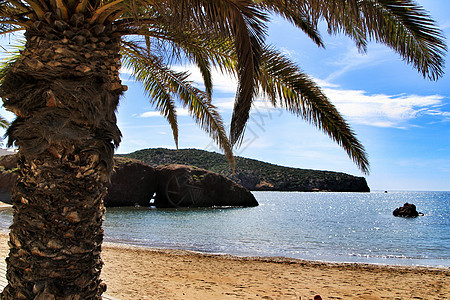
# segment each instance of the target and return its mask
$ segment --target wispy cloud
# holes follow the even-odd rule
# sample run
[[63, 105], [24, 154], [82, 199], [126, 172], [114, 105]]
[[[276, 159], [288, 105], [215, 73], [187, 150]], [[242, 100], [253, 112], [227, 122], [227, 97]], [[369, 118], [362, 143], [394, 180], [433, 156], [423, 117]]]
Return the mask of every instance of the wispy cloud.
[[138, 115], [136, 115], [137, 117], [142, 118], [159, 117], [161, 117], [162, 116], [160, 112], [158, 111], [148, 111], [143, 113], [142, 113]]
[[351, 41], [347, 41], [347, 51], [338, 57], [334, 57], [327, 63], [335, 70], [331, 72], [325, 80], [325, 81], [329, 82], [336, 79], [341, 76], [348, 72], [357, 70], [365, 68], [376, 65], [385, 63], [390, 60], [395, 59], [395, 55], [393, 55], [391, 50], [381, 45], [371, 44], [370, 49], [367, 53], [360, 53], [357, 48], [355, 48]]
[[[330, 84], [322, 80], [319, 85], [325, 86], [324, 91], [330, 100], [337, 108], [340, 113], [353, 124], [360, 124], [378, 127], [405, 128], [411, 127], [414, 120], [425, 115], [432, 116], [440, 119], [440, 121], [450, 120], [450, 111], [446, 111], [443, 107], [445, 97], [440, 95], [428, 95], [424, 96], [409, 94], [392, 95], [382, 94], [371, 94], [362, 90], [355, 90], [341, 89], [338, 85]], [[281, 109], [275, 110], [268, 101], [259, 96], [253, 104], [252, 113], [275, 111], [282, 113]], [[215, 104], [223, 111], [229, 111], [233, 109], [234, 103], [234, 98], [222, 98]]]
[[[142, 118], [161, 117], [163, 117], [162, 116], [161, 112], [157, 111], [148, 111], [143, 113], [135, 115], [136, 117], [141, 118]], [[181, 109], [177, 109], [176, 112], [177, 116], [189, 116], [189, 112], [187, 109], [179, 108]]]
[[449, 112], [440, 110], [443, 103], [444, 97], [440, 95], [430, 95], [426, 96], [402, 94], [400, 95], [370, 94], [364, 91], [358, 90], [349, 90], [333, 88], [325, 88], [324, 91], [331, 101], [336, 105], [337, 109], [353, 123], [382, 127], [406, 128], [411, 126], [410, 121], [424, 115], [448, 117]]
[[287, 47], [280, 47], [279, 50], [280, 50], [283, 55], [284, 53], [284, 55], [292, 58], [293, 56], [297, 54], [297, 52], [295, 50], [286, 48]]
[[[228, 74], [225, 74], [216, 69], [212, 69], [211, 73], [213, 80], [213, 85], [214, 91], [225, 93], [235, 93], [237, 89], [237, 79], [232, 76]], [[195, 82], [198, 86], [203, 86], [203, 79], [201, 74], [198, 68], [194, 65], [188, 65], [184, 66], [173, 66], [172, 69], [179, 71], [189, 71], [190, 75], [189, 79]]]
[[136, 82], [136, 80], [133, 76], [133, 73], [131, 69], [127, 68], [126, 68], [122, 66], [119, 71], [119, 75], [121, 80], [123, 83]]
[[[450, 111], [446, 111], [443, 107], [445, 97], [440, 95], [425, 95], [403, 94], [396, 95], [380, 94], [372, 94], [362, 90], [356, 90], [342, 89], [339, 85], [331, 83], [328, 79], [324, 80], [315, 78], [314, 79], [323, 89], [325, 93], [342, 114], [353, 124], [361, 124], [378, 127], [404, 128], [413, 127], [413, 120], [426, 115], [446, 120], [450, 120]], [[234, 95], [237, 86], [236, 79], [222, 73], [216, 70], [212, 71], [215, 91], [224, 94], [229, 94], [229, 97], [224, 97], [214, 98], [213, 103], [223, 112], [232, 110], [234, 106]], [[173, 69], [180, 71], [189, 71], [191, 75], [190, 79], [194, 81], [197, 85], [202, 85], [202, 77], [197, 68], [193, 65], [186, 66], [174, 66]], [[271, 110], [272, 106], [259, 95], [254, 103], [253, 108], [253, 112], [260, 110]], [[153, 111], [148, 111], [137, 116], [143, 118], [161, 116], [159, 112]], [[362, 60], [343, 68], [342, 72], [351, 67], [356, 67], [360, 64], [367, 63], [367, 59], [361, 58]], [[185, 109], [178, 109], [177, 114], [181, 116], [187, 116], [189, 112]], [[373, 60], [372, 56], [369, 60]]]

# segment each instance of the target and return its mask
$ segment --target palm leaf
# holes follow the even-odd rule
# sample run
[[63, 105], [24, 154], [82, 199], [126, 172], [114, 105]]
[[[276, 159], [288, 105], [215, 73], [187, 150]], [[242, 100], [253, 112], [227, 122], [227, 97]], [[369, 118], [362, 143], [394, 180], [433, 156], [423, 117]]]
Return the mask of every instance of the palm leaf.
[[103, 5], [102, 5], [94, 11], [92, 16], [90, 19], [90, 24], [93, 24], [102, 14], [106, 14], [107, 15], [103, 18], [105, 19], [111, 14], [115, 13], [116, 11], [122, 9], [118, 6], [125, 0], [116, 0]]
[[320, 47], [324, 47], [323, 41], [317, 28], [317, 22], [313, 22], [306, 10], [302, 9], [302, 5], [301, 1], [296, 0], [290, 1], [289, 5], [283, 0], [272, 0], [268, 1], [262, 1], [258, 4], [261, 8], [270, 12], [275, 13], [288, 21], [295, 26], [302, 30], [316, 45]]
[[[146, 38], [149, 42], [146, 41], [147, 52], [158, 53], [163, 57], [167, 57], [171, 55], [170, 53], [177, 53], [176, 59], [170, 58], [167, 60], [176, 63], [185, 63], [186, 59], [197, 66], [200, 70], [207, 95], [211, 97], [213, 85], [212, 84], [211, 67], [215, 67], [222, 71], [234, 73], [236, 69], [236, 59], [232, 45], [232, 41], [218, 36], [212, 31], [202, 32], [200, 30], [185, 30], [164, 24], [163, 26], [153, 26], [146, 28], [141, 28], [136, 33]], [[228, 56], [223, 54], [228, 52]], [[151, 50], [148, 45], [152, 46]]]
[[148, 54], [142, 54], [146, 52], [134, 43], [128, 42], [125, 46], [122, 52], [127, 66], [131, 66], [134, 72], [135, 78], [143, 83], [145, 89], [151, 98], [151, 102], [156, 103], [156, 108], [162, 112], [168, 119], [174, 133], [174, 137], [177, 144], [177, 137], [178, 133], [173, 117], [176, 116], [173, 100], [174, 95], [182, 102], [183, 107], [187, 108], [190, 114], [201, 128], [205, 130], [224, 152], [226, 157], [234, 167], [234, 160], [231, 145], [226, 135], [222, 120], [215, 106], [211, 103], [206, 94], [191, 85], [187, 79], [189, 74], [185, 72], [175, 72], [164, 65], [159, 58]]
[[307, 12], [313, 23], [325, 20], [328, 26], [329, 34], [344, 33], [353, 39], [360, 50], [366, 51], [368, 41], [373, 40], [383, 43], [401, 55], [406, 62], [412, 64], [425, 77], [435, 80], [443, 75], [444, 63], [444, 56], [446, 47], [443, 35], [427, 12], [412, 0], [335, 0], [331, 1], [319, 0], [292, 0], [298, 4], [298, 10]]
[[295, 13], [302, 15], [304, 14], [308, 16], [308, 21], [312, 24], [316, 26], [320, 21], [324, 20], [328, 27], [328, 33], [333, 34], [344, 33], [355, 41], [355, 43], [359, 50], [363, 52], [366, 51], [367, 45], [367, 41], [366, 32], [363, 30], [361, 20], [361, 14], [359, 8], [359, 4], [360, 0], [335, 0], [331, 1], [321, 0], [293, 0], [295, 9], [290, 9]]
[[[0, 63], [0, 85], [2, 84], [5, 78], [13, 64], [15, 63], [18, 58], [20, 54], [19, 51], [22, 47], [21, 46], [17, 46], [16, 51], [9, 53], [9, 55], [3, 58], [3, 59]], [[1, 116], [0, 117], [0, 128], [5, 128], [3, 129], [9, 128], [10, 124], [6, 119]]]
[[[30, 7], [32, 9], [38, 20], [43, 20], [44, 18], [44, 13], [45, 15], [44, 9], [39, 1], [28, 0], [24, 0]], [[33, 19], [35, 18], [30, 18]]]
[[87, 0], [80, 0], [78, 4], [75, 8], [75, 13], [81, 13], [85, 11], [88, 5], [89, 1]]
[[10, 125], [10, 124], [6, 119], [1, 116], [0, 117], [0, 128], [7, 129]]
[[260, 82], [261, 90], [270, 100], [273, 105], [282, 107], [314, 125], [323, 131], [342, 147], [364, 173], [369, 173], [369, 167], [368, 159], [363, 146], [356, 137], [353, 131], [326, 96], [321, 90], [308, 76], [301, 72], [295, 64], [278, 52], [272, 49], [266, 48], [263, 54], [263, 62], [261, 66]]
[[178, 149], [178, 128], [176, 110], [174, 101], [169, 92], [163, 80], [160, 76], [158, 68], [161, 64], [157, 57], [146, 57], [138, 46], [131, 42], [123, 43], [122, 52], [122, 60], [125, 67], [130, 68], [133, 72], [133, 76], [139, 81], [143, 82], [145, 91], [150, 98], [152, 104], [154, 104], [156, 109], [165, 117], [171, 126], [175, 143]]
[[429, 15], [429, 14], [411, 0], [396, 1], [392, 0], [384, 0], [370, 1], [366, 0], [361, 2], [361, 10], [364, 14], [364, 24], [366, 30], [372, 38], [387, 45], [400, 54], [406, 61], [414, 66], [423, 76], [435, 81], [444, 74], [444, 61], [443, 57], [446, 51], [446, 47], [443, 35]]
[[[169, 0], [170, 8], [173, 9], [171, 13], [178, 18], [181, 24], [189, 24], [194, 23], [206, 29], [215, 30], [224, 37], [232, 37], [236, 51], [237, 61], [237, 69], [239, 84], [235, 104], [235, 111], [240, 112], [233, 115], [233, 119], [231, 133], [231, 142], [234, 144], [241, 139], [244, 127], [237, 127], [235, 125], [244, 124], [248, 117], [248, 112], [251, 106], [252, 100], [256, 92], [257, 87], [256, 83], [258, 74], [262, 44], [265, 34], [265, 27], [263, 22], [267, 20], [266, 16], [262, 11], [258, 10], [253, 1], [247, 0], [219, 0], [215, 1], [199, 0], [189, 0], [183, 1], [173, 0]], [[236, 120], [236, 118], [244, 118], [241, 120]]]
[[[137, 30], [128, 29], [134, 34], [151, 38], [153, 47], [150, 51], [154, 53], [159, 53], [164, 57], [168, 56], [170, 51], [173, 53], [177, 51], [184, 54], [178, 56], [182, 57], [180, 63], [185, 58], [199, 66], [199, 60], [207, 60], [207, 62], [201, 64], [209, 64], [223, 71], [231, 72], [235, 72], [236, 68], [236, 57], [233, 42], [229, 37], [227, 38], [217, 35], [215, 31], [210, 29], [205, 30], [200, 28], [196, 28], [189, 30], [179, 27], [175, 20], [161, 24], [154, 20], [146, 19], [140, 19], [136, 21], [142, 24]], [[136, 24], [130, 21], [127, 26], [132, 29]], [[147, 24], [142, 25], [143, 21]], [[166, 48], [171, 49], [168, 52]]]

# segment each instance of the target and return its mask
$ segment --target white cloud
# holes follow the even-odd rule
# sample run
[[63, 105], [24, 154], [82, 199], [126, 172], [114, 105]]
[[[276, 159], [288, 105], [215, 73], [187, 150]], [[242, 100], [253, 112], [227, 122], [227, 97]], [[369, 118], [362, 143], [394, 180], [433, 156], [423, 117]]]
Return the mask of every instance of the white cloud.
[[292, 58], [293, 56], [297, 54], [295, 50], [286, 48], [287, 47], [280, 47], [279, 50], [280, 50], [283, 55], [284, 53], [284, 55]]
[[330, 65], [337, 67], [337, 69], [330, 74], [325, 80], [327, 81], [331, 81], [339, 77], [348, 72], [357, 70], [371, 66], [380, 64], [385, 63], [390, 60], [395, 59], [395, 55], [393, 55], [391, 50], [381, 45], [375, 44], [370, 44], [369, 46], [370, 50], [366, 53], [360, 53], [354, 45], [352, 41], [347, 41], [347, 50], [342, 56], [338, 57], [331, 57], [332, 61], [328, 61]]
[[[161, 113], [158, 111], [148, 111], [137, 115], [137, 117], [142, 118], [159, 117], [163, 117]], [[177, 116], [189, 116], [189, 111], [186, 109], [180, 108], [182, 109], [177, 109], [176, 112]]]
[[[337, 108], [340, 113], [353, 124], [361, 124], [379, 127], [404, 128], [413, 126], [410, 122], [422, 116], [427, 115], [441, 118], [445, 120], [450, 118], [450, 112], [442, 110], [444, 97], [440, 95], [426, 95], [428, 96], [401, 94], [399, 95], [371, 94], [361, 90], [352, 90], [340, 89], [338, 85], [330, 84], [323, 80], [319, 80], [321, 85], [325, 86], [324, 91], [331, 101]], [[269, 102], [258, 96], [252, 107], [252, 114], [257, 114], [263, 112], [267, 113], [272, 112], [281, 114], [284, 110], [273, 108]], [[214, 99], [214, 104], [223, 111], [229, 111], [233, 109], [234, 105], [234, 98], [231, 97], [227, 98]]]
[[145, 112], [138, 115], [137, 116], [141, 118], [158, 117], [162, 116], [160, 112], [156, 111], [147, 111], [149, 112]]
[[131, 69], [127, 68], [126, 68], [122, 66], [119, 71], [119, 75], [122, 82], [123, 83], [127, 83], [136, 82], [136, 80], [133, 76], [133, 73]]
[[123, 66], [121, 66], [120, 71], [119, 69], [120, 74], [131, 75], [133, 75], [133, 73], [131, 69], [129, 68], [127, 68]]
[[[237, 89], [237, 79], [230, 75], [221, 73], [218, 69], [213, 69], [211, 72], [213, 83], [213, 87], [214, 91], [218, 92], [227, 93], [235, 93]], [[203, 79], [201, 74], [198, 68], [194, 65], [188, 65], [184, 66], [173, 66], [172, 68], [177, 71], [188, 71], [190, 74], [189, 79], [195, 82], [198, 86], [203, 86]]]
[[[350, 123], [367, 125], [379, 127], [404, 128], [413, 126], [411, 121], [421, 116], [427, 115], [449, 119], [450, 113], [442, 109], [444, 97], [440, 95], [425, 95], [427, 96], [402, 94], [398, 95], [376, 94], [371, 94], [362, 90], [350, 90], [342, 89], [337, 85], [325, 80], [314, 78], [315, 82], [319, 84], [331, 101]], [[234, 95], [237, 85], [236, 80], [229, 76], [223, 74], [216, 70], [212, 70], [212, 74], [213, 78], [214, 90], [224, 93], [232, 94], [234, 96], [214, 98], [213, 103], [222, 111], [230, 111], [233, 109], [235, 100]], [[190, 79], [194, 81], [197, 85], [202, 85], [202, 77], [197, 67], [193, 65], [186, 66], [174, 66], [173, 68], [178, 71], [189, 71], [191, 75]], [[259, 95], [254, 102], [252, 112], [253, 114], [263, 111], [275, 111], [271, 104], [263, 99]], [[148, 111], [137, 116], [143, 118], [161, 116], [159, 112], [153, 111]], [[179, 109], [176, 113], [180, 116], [185, 116], [189, 115], [187, 109]], [[363, 62], [360, 61], [349, 67], [355, 67]], [[363, 57], [363, 61], [368, 62]]]
[[312, 78], [312, 79], [316, 84], [322, 88], [339, 88], [339, 85], [331, 83], [328, 81], [320, 79], [313, 77]]
[[15, 118], [15, 117], [14, 113], [11, 112], [7, 110], [2, 106], [0, 108], [0, 116], [1, 116], [10, 122], [12, 122]]
[[404, 128], [409, 126], [407, 122], [424, 115], [445, 116], [449, 112], [444, 112], [439, 109], [443, 102], [444, 97], [439, 95], [432, 95], [424, 96], [403, 94], [399, 95], [372, 94], [359, 90], [349, 90], [330, 88], [325, 88], [324, 91], [339, 111], [353, 123], [369, 125], [380, 127], [389, 127]]

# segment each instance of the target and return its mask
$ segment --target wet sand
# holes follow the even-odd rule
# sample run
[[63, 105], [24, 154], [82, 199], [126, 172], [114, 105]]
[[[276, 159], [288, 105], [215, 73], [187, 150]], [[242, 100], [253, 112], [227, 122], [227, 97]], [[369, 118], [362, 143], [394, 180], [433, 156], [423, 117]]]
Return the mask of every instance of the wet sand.
[[[450, 299], [450, 268], [399, 267], [356, 264], [341, 264], [321, 263], [290, 259], [270, 258], [244, 258], [220, 255], [209, 255], [177, 250], [159, 250], [105, 243], [103, 250], [104, 269], [101, 276], [108, 286], [107, 294], [124, 300], [141, 299], [313, 299], [314, 295], [319, 294], [325, 299]], [[8, 252], [7, 236], [4, 232], [0, 237], [0, 255], [6, 256]]]

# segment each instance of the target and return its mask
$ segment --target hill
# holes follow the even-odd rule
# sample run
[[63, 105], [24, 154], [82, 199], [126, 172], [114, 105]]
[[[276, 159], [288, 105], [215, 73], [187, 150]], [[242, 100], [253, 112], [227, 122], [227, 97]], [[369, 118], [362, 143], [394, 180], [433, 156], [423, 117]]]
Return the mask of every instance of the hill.
[[172, 150], [161, 148], [140, 150], [132, 153], [118, 156], [126, 157], [140, 160], [152, 166], [171, 164], [181, 164], [193, 166], [221, 174], [235, 181], [250, 190], [279, 191], [326, 191], [349, 192], [369, 192], [370, 190], [364, 177], [358, 177], [343, 173], [294, 168], [280, 166], [256, 160], [240, 157], [236, 157], [236, 165], [235, 174], [232, 173], [232, 168], [222, 154], [195, 149], [188, 149]]

